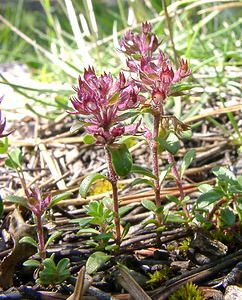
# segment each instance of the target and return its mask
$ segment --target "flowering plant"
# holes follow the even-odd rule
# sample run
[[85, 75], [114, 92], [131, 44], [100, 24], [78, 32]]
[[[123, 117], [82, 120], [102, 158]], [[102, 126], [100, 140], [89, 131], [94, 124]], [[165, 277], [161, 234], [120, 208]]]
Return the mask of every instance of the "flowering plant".
[[[25, 193], [26, 197], [15, 196], [11, 195], [6, 198], [12, 202], [25, 207], [33, 213], [33, 218], [36, 225], [37, 242], [33, 238], [29, 236], [25, 236], [19, 240], [19, 243], [27, 243], [33, 246], [37, 249], [37, 253], [41, 261], [34, 259], [30, 259], [24, 262], [24, 266], [36, 268], [34, 273], [36, 281], [41, 284], [46, 285], [64, 281], [64, 280], [71, 275], [68, 268], [69, 264], [69, 258], [64, 258], [59, 261], [57, 265], [54, 260], [54, 253], [50, 258], [46, 258], [46, 250], [49, 244], [63, 233], [59, 231], [55, 231], [46, 239], [47, 233], [44, 226], [45, 222], [46, 212], [49, 210], [60, 201], [66, 197], [70, 195], [70, 193], [64, 193], [60, 195], [53, 197], [48, 194], [45, 198], [37, 186], [29, 191], [25, 185]], [[24, 179], [22, 177], [21, 181]]]
[[[188, 63], [182, 58], [179, 69], [174, 72], [171, 62], [162, 51], [157, 52], [159, 44], [157, 36], [151, 32], [152, 28], [150, 23], [142, 23], [142, 29], [140, 34], [136, 34], [130, 31], [128, 31], [120, 43], [120, 50], [128, 57], [127, 62], [127, 66], [130, 71], [136, 75], [136, 83], [140, 90], [147, 95], [146, 100], [144, 105], [153, 118], [153, 128], [146, 128], [145, 136], [148, 140], [151, 149], [153, 166], [153, 173], [155, 177], [153, 185], [154, 188], [156, 205], [158, 212], [161, 205], [160, 196], [161, 183], [159, 177], [158, 149], [158, 145], [168, 151], [168, 161], [170, 164], [180, 192], [181, 201], [185, 198], [181, 182], [181, 177], [177, 169], [173, 155], [178, 150], [177, 143], [177, 135], [188, 128], [187, 126], [178, 120], [175, 116], [165, 115], [164, 106], [166, 100], [168, 96], [172, 95], [175, 85], [183, 79], [191, 74], [191, 72], [188, 67]], [[190, 216], [184, 203], [183, 208], [186, 217]], [[157, 214], [158, 222], [159, 227], [162, 222], [160, 214]], [[170, 135], [170, 140], [168, 141]]]
[[[158, 149], [162, 147], [168, 151], [168, 159], [179, 188], [181, 201], [184, 199], [184, 195], [181, 182], [181, 178], [175, 164], [173, 147], [168, 139], [172, 130], [174, 139], [175, 134], [179, 134], [188, 127], [173, 116], [165, 115], [164, 110], [165, 99], [175, 92], [180, 92], [175, 85], [190, 74], [187, 61], [182, 59], [179, 67], [175, 72], [170, 61], [161, 50], [157, 53], [159, 42], [157, 36], [152, 31], [151, 25], [147, 22], [142, 25], [141, 33], [136, 34], [129, 30], [120, 42], [120, 49], [127, 57], [127, 66], [132, 76], [128, 81], [120, 71], [118, 79], [114, 80], [111, 74], [104, 73], [98, 78], [93, 67], [84, 70], [83, 78], [79, 76], [79, 86], [74, 88], [76, 95], [70, 99], [75, 110], [69, 113], [78, 115], [80, 119], [80, 127], [85, 127], [86, 131], [93, 136], [96, 143], [103, 145], [106, 155], [108, 170], [108, 177], [98, 173], [87, 176], [82, 182], [80, 188], [80, 195], [85, 197], [91, 184], [100, 179], [106, 179], [112, 183], [114, 219], [116, 232], [116, 242], [119, 247], [121, 241], [117, 181], [119, 176], [126, 176], [131, 172], [135, 172], [132, 162], [132, 158], [125, 144], [120, 142], [119, 138], [126, 134], [137, 135], [138, 127], [147, 139], [151, 150], [153, 166], [152, 172], [140, 168], [135, 171], [153, 179], [145, 181], [154, 189], [157, 214], [157, 226], [162, 226], [160, 193], [161, 185], [159, 176]], [[153, 120], [153, 128], [148, 127], [142, 117], [145, 113], [150, 115]], [[139, 122], [127, 126], [127, 121], [132, 115], [139, 116]], [[184, 203], [183, 209], [186, 217], [190, 217]], [[166, 133], [162, 137], [162, 132]]]
[[105, 178], [110, 181], [112, 185], [115, 220], [116, 234], [116, 241], [119, 246], [121, 237], [120, 228], [117, 180], [117, 176], [126, 176], [130, 171], [132, 167], [132, 159], [127, 147], [124, 143], [115, 143], [119, 137], [125, 134], [135, 134], [138, 129], [139, 123], [126, 125], [122, 122], [129, 118], [125, 112], [126, 111], [137, 108], [145, 101], [145, 96], [139, 95], [140, 89], [131, 78], [128, 82], [123, 73], [119, 72], [119, 77], [115, 80], [110, 73], [105, 73], [98, 77], [95, 72], [94, 68], [90, 68], [84, 70], [83, 78], [79, 77], [78, 86], [73, 89], [76, 91], [76, 96], [72, 97], [71, 100], [74, 110], [71, 114], [77, 114], [81, 122], [81, 126], [84, 126], [87, 132], [93, 135], [96, 143], [103, 145], [105, 151], [108, 164], [108, 177], [97, 174], [87, 177], [80, 188], [81, 193], [84, 197], [87, 190], [85, 187], [90, 185], [89, 183], [101, 178]]

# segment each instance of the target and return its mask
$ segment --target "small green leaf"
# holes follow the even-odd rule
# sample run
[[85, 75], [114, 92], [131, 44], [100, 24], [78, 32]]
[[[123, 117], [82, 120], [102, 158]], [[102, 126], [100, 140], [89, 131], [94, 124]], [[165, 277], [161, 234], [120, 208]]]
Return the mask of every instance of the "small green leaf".
[[82, 181], [80, 185], [79, 192], [81, 196], [81, 197], [85, 198], [92, 184], [96, 182], [98, 180], [103, 179], [107, 180], [109, 179], [105, 176], [98, 173], [94, 173], [85, 177], [83, 181]]
[[107, 232], [105, 233], [101, 233], [100, 235], [100, 233], [94, 237], [95, 242], [96, 241], [98, 241], [102, 240], [107, 241], [114, 238], [112, 233], [111, 232]]
[[241, 186], [238, 182], [234, 182], [236, 183], [229, 185], [228, 190], [230, 193], [242, 193], [242, 184]]
[[166, 140], [162, 139], [159, 137], [155, 138], [155, 140], [159, 142], [160, 146], [162, 147], [170, 153], [174, 155], [177, 153], [180, 147], [180, 143], [179, 140], [176, 135], [172, 132], [171, 132], [167, 138]]
[[89, 134], [85, 134], [83, 138], [83, 142], [88, 145], [90, 145], [94, 143], [95, 143], [96, 140], [93, 135]]
[[208, 184], [202, 184], [200, 185], [199, 185], [198, 189], [201, 193], [205, 193], [209, 191], [213, 188], [213, 186]]
[[145, 184], [152, 187], [154, 189], [155, 187], [152, 181], [149, 180], [144, 178], [137, 178], [132, 182], [131, 186], [134, 186], [140, 184]]
[[110, 260], [111, 256], [99, 251], [97, 251], [90, 255], [86, 263], [86, 271], [89, 275], [94, 273], [109, 260]]
[[197, 87], [200, 85], [184, 84], [174, 84], [176, 85], [172, 85], [171, 92], [168, 94], [171, 96], [173, 96], [180, 92], [192, 89], [193, 88]]
[[[78, 222], [80, 227], [84, 227], [89, 224], [90, 224], [90, 223], [93, 218], [91, 217], [86, 217], [78, 220], [80, 221]], [[75, 220], [70, 220], [70, 222], [73, 221]]]
[[55, 205], [56, 205], [62, 200], [69, 198], [71, 195], [72, 197], [72, 193], [70, 192], [64, 192], [66, 193], [62, 193], [53, 197], [51, 202], [49, 203], [48, 208], [49, 209], [53, 207]]
[[38, 250], [38, 245], [36, 241], [31, 237], [30, 236], [26, 236], [22, 238], [19, 240], [19, 243], [27, 243], [37, 248]]
[[149, 168], [142, 167], [138, 165], [133, 164], [132, 167], [131, 172], [134, 173], [141, 174], [148, 177], [155, 179], [156, 179], [156, 177]]
[[10, 152], [9, 157], [5, 162], [5, 165], [10, 168], [15, 170], [16, 169], [21, 167], [23, 158], [22, 157], [22, 153], [20, 149], [16, 148], [17, 149], [14, 149]]
[[32, 259], [25, 261], [23, 264], [23, 266], [28, 267], [37, 268], [41, 265], [40, 261], [34, 260], [30, 260]]
[[8, 138], [6, 137], [4, 137], [3, 140], [0, 140], [0, 154], [4, 154], [7, 153], [8, 149]]
[[180, 174], [181, 178], [183, 177], [185, 170], [189, 167], [196, 155], [196, 153], [195, 149], [192, 149], [188, 151], [185, 155], [182, 161]]
[[228, 169], [224, 167], [214, 167], [212, 170], [212, 171], [218, 179], [219, 180], [227, 183], [232, 184], [236, 183], [236, 176]]
[[192, 138], [192, 130], [190, 129], [186, 130], [183, 131], [179, 134], [181, 138], [189, 140]]
[[18, 196], [10, 195], [6, 197], [6, 200], [10, 201], [10, 202], [21, 205], [27, 208], [28, 206], [28, 202], [27, 198]]
[[93, 228], [84, 228], [80, 229], [77, 233], [79, 235], [85, 233], [83, 234], [88, 233], [99, 235], [101, 233], [99, 231]]
[[116, 143], [108, 146], [108, 151], [110, 151], [112, 159], [112, 164], [117, 175], [122, 177], [127, 176], [130, 172], [132, 168], [133, 163], [132, 162], [132, 157], [125, 143], [120, 144]]
[[166, 230], [166, 226], [163, 225], [158, 227], [155, 229], [159, 232], [162, 232]]
[[221, 218], [224, 224], [224, 226], [231, 226], [235, 224], [236, 218], [235, 214], [234, 213], [230, 208], [226, 207], [227, 208], [221, 208], [220, 212], [221, 214]]
[[185, 222], [184, 218], [178, 215], [168, 215], [166, 219], [166, 222], [175, 223], [183, 223]]
[[113, 251], [120, 249], [119, 248], [119, 246], [115, 244], [110, 244], [112, 245], [105, 246], [105, 250], [110, 252]]
[[58, 270], [59, 274], [63, 274], [61, 273], [66, 272], [66, 270], [68, 270], [70, 262], [69, 258], [63, 258], [58, 262], [57, 267], [57, 272]]
[[43, 262], [43, 264], [46, 269], [47, 272], [48, 270], [48, 273], [54, 272], [56, 269], [56, 265], [54, 261], [54, 258], [55, 254], [53, 253], [50, 258], [46, 258]]
[[158, 224], [157, 220], [153, 219], [150, 219], [141, 223], [145, 226], [146, 226], [150, 224], [153, 224], [157, 226]]
[[123, 206], [119, 208], [119, 216], [122, 217], [123, 216], [131, 210], [132, 210], [132, 206]]
[[147, 210], [151, 211], [156, 212], [157, 208], [154, 202], [145, 199], [141, 201], [141, 203]]
[[185, 196], [183, 200], [181, 202], [182, 205], [188, 203], [186, 202], [190, 201], [190, 196], [186, 195], [188, 196]]
[[177, 204], [180, 204], [180, 200], [176, 197], [173, 195], [166, 195], [166, 197], [168, 200]]
[[52, 233], [51, 236], [50, 236], [45, 244], [45, 250], [47, 248], [50, 243], [54, 241], [57, 237], [58, 237], [63, 233], [60, 231], [56, 231]]
[[200, 196], [197, 201], [197, 205], [198, 209], [202, 209], [215, 202], [223, 197], [224, 195], [222, 191], [218, 189], [214, 188], [205, 193]]

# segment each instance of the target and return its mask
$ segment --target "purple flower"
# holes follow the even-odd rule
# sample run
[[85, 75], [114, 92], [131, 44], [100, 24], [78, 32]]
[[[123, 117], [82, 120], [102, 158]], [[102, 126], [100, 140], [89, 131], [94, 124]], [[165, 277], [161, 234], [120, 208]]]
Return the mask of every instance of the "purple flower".
[[183, 58], [180, 63], [180, 68], [175, 72], [169, 59], [165, 57], [164, 53], [160, 51], [157, 56], [155, 52], [159, 46], [158, 39], [151, 31], [152, 27], [149, 23], [144, 23], [142, 26], [142, 32], [139, 34], [135, 34], [129, 31], [120, 42], [121, 51], [128, 55], [127, 65], [130, 71], [138, 75], [136, 82], [142, 92], [148, 92], [151, 96], [151, 100], [150, 104], [153, 108], [158, 109], [163, 105], [163, 103], [171, 91], [172, 85], [180, 81], [191, 74], [191, 72], [188, 67], [187, 60], [186, 62]]
[[78, 114], [84, 123], [87, 131], [94, 135], [98, 143], [107, 144], [114, 142], [115, 138], [122, 135], [126, 132], [125, 127], [119, 122], [121, 121], [120, 116], [123, 111], [136, 108], [145, 100], [144, 97], [138, 95], [140, 90], [131, 79], [128, 83], [123, 73], [121, 72], [118, 79], [114, 80], [111, 74], [104, 73], [99, 77], [97, 77], [94, 68], [89, 67], [87, 71], [85, 68], [83, 78], [79, 76], [78, 87], [73, 87], [76, 92], [76, 96], [72, 97], [71, 100], [74, 110], [71, 114]]
[[128, 31], [120, 42], [120, 47], [121, 47], [120, 51], [138, 60], [141, 56], [145, 57], [149, 57], [153, 55], [151, 54], [158, 48], [159, 44], [158, 40], [155, 34], [151, 33], [151, 28], [152, 30], [151, 24], [150, 24], [146, 22], [142, 24], [142, 30], [141, 34], [136, 34], [131, 31]]
[[[6, 123], [6, 117], [5, 119], [2, 115], [1, 109], [0, 111], [0, 138], [2, 137], [9, 136], [7, 135], [11, 134], [12, 131], [11, 131], [7, 133], [3, 133], [5, 129]], [[0, 98], [0, 105], [3, 99], [3, 96], [1, 97]]]

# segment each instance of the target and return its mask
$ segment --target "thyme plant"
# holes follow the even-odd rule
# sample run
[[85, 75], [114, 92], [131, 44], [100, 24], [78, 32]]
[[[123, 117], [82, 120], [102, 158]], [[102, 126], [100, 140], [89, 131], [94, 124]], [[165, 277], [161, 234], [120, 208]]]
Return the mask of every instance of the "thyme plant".
[[[151, 152], [153, 168], [155, 201], [158, 210], [161, 205], [160, 195], [161, 185], [159, 175], [159, 145], [168, 151], [168, 161], [171, 165], [173, 174], [177, 183], [178, 188], [180, 192], [180, 202], [185, 197], [179, 173], [173, 156], [174, 152], [172, 145], [177, 141], [176, 136], [179, 136], [181, 132], [189, 128], [174, 116], [166, 115], [164, 107], [168, 97], [174, 94], [174, 89], [180, 81], [191, 74], [191, 72], [188, 67], [188, 63], [183, 58], [180, 62], [180, 68], [175, 71], [169, 59], [159, 48], [160, 44], [156, 35], [152, 31], [151, 23], [142, 23], [142, 28], [141, 33], [137, 34], [129, 30], [120, 43], [121, 50], [127, 57], [127, 66], [130, 72], [136, 75], [136, 83], [140, 90], [146, 98], [145, 102], [142, 105], [143, 112], [151, 115], [153, 120], [152, 128], [146, 127], [146, 135]], [[183, 208], [186, 218], [190, 217], [185, 203]], [[160, 214], [157, 214], [158, 222], [159, 227], [162, 222]]]
[[[185, 60], [181, 60], [179, 69], [174, 71], [170, 61], [162, 51], [158, 51], [159, 43], [158, 38], [152, 31], [152, 26], [148, 22], [142, 24], [142, 31], [138, 34], [128, 31], [120, 42], [120, 50], [128, 57], [127, 66], [130, 72], [137, 76], [134, 80], [132, 76], [127, 80], [122, 71], [116, 80], [111, 74], [104, 73], [98, 77], [93, 67], [84, 70], [83, 77], [79, 76], [78, 86], [74, 88], [76, 95], [70, 99], [74, 109], [68, 113], [78, 115], [80, 125], [74, 126], [74, 130], [84, 127], [88, 134], [83, 141], [93, 142], [103, 146], [106, 156], [108, 176], [96, 173], [86, 177], [81, 184], [80, 189], [81, 196], [85, 197], [91, 184], [100, 179], [105, 179], [111, 182], [112, 188], [114, 219], [116, 235], [116, 244], [120, 246], [121, 238], [118, 195], [117, 181], [119, 177], [123, 177], [134, 171], [147, 176], [147, 170], [138, 167], [134, 168], [131, 155], [128, 150], [126, 144], [120, 141], [123, 135], [132, 135], [143, 134], [147, 140], [151, 150], [153, 172], [148, 174], [153, 180], [152, 186], [155, 194], [155, 201], [157, 210], [161, 208], [160, 192], [161, 188], [159, 164], [159, 148], [164, 147], [168, 152], [168, 158], [180, 192], [181, 203], [185, 196], [174, 158], [173, 144], [175, 137], [188, 128], [185, 124], [178, 120], [175, 116], [165, 115], [164, 106], [168, 97], [179, 90], [177, 84], [191, 73]], [[152, 129], [145, 125], [145, 117], [148, 113], [152, 118]], [[158, 228], [162, 225], [161, 213], [157, 213]], [[186, 217], [189, 217], [188, 209], [184, 203], [183, 208]], [[169, 138], [174, 139], [169, 142]], [[177, 142], [175, 138], [175, 148]]]

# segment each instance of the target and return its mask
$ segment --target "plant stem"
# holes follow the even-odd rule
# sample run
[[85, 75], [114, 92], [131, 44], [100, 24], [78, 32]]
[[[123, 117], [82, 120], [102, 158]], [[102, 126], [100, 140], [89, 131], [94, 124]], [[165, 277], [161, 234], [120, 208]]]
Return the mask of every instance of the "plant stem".
[[177, 51], [175, 47], [175, 44], [173, 38], [173, 34], [171, 20], [167, 9], [166, 0], [162, 0], [162, 4], [164, 11], [165, 17], [167, 24], [169, 34], [172, 47], [172, 48], [174, 55], [174, 56], [176, 67], [178, 67], [178, 63], [179, 61]]
[[111, 155], [107, 148], [108, 147], [105, 147], [105, 151], [108, 169], [109, 177], [109, 179], [112, 185], [113, 206], [114, 215], [114, 219], [116, 234], [116, 244], [120, 247], [121, 239], [120, 221], [119, 210], [118, 194], [117, 181], [117, 177], [112, 164]]
[[43, 228], [42, 218], [41, 215], [37, 215], [39, 216], [36, 216], [37, 222], [37, 235], [39, 246], [39, 253], [42, 263], [45, 258], [46, 258], [45, 247], [44, 235]]
[[[161, 114], [157, 112], [153, 117], [154, 117], [153, 122], [153, 139], [151, 143], [152, 160], [153, 168], [153, 173], [156, 177], [156, 179], [154, 179], [155, 191], [155, 200], [156, 206], [158, 209], [161, 205], [160, 192], [159, 173], [158, 153], [158, 142], [154, 140], [159, 135], [160, 115]], [[162, 216], [158, 215], [157, 216], [158, 225], [160, 226], [162, 222], [161, 217]]]
[[[171, 165], [172, 163], [172, 171], [176, 181], [176, 183], [180, 193], [180, 201], [181, 201], [185, 198], [185, 194], [183, 188], [181, 178], [177, 168], [176, 163], [172, 154], [168, 152], [168, 161]], [[186, 204], [183, 204], [183, 210], [186, 218], [188, 219], [190, 217], [189, 214]]]

